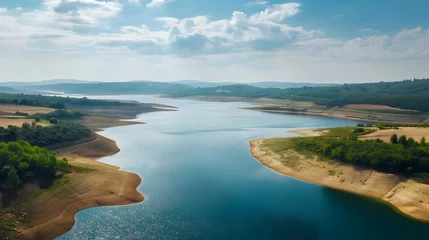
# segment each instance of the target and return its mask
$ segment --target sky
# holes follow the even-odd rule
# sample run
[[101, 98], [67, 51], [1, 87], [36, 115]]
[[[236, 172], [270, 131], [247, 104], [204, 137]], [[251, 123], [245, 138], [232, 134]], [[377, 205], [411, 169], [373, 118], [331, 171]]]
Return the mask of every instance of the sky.
[[377, 82], [429, 77], [429, 19], [427, 15], [429, 0], [304, 0], [300, 1], [264, 0], [30, 0], [0, 0], [0, 81], [34, 81], [52, 79], [74, 79], [104, 81], [150, 80], [157, 81], [196, 80], [218, 82], [248, 82], [271, 81], [329, 83]]

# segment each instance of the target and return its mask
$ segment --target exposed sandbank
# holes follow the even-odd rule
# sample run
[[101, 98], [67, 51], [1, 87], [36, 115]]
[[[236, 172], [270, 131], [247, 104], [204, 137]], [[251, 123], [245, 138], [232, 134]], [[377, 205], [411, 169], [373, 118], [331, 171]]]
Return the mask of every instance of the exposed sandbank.
[[[264, 165], [282, 174], [307, 182], [331, 188], [376, 198], [381, 200], [395, 207], [403, 213], [413, 218], [424, 221], [429, 221], [429, 185], [425, 184], [393, 174], [382, 173], [370, 169], [343, 164], [335, 161], [318, 160], [317, 156], [310, 157], [302, 155], [291, 149], [285, 151], [280, 154], [274, 152], [264, 145], [267, 141], [274, 141], [277, 139], [258, 139], [250, 141], [250, 151], [254, 157]], [[310, 135], [307, 129], [302, 131], [306, 131], [306, 136]], [[299, 131], [294, 132], [299, 134]]]
[[135, 203], [143, 201], [144, 197], [136, 190], [137, 186], [141, 183], [141, 178], [136, 174], [118, 170], [117, 167], [94, 161], [98, 158], [111, 155], [120, 152], [114, 141], [98, 135], [96, 140], [89, 142], [62, 149], [57, 152], [57, 157], [66, 157], [73, 166], [77, 166], [85, 169], [80, 172], [75, 172], [65, 175], [70, 179], [70, 183], [66, 184], [51, 191], [45, 191], [39, 196], [31, 202], [31, 215], [33, 219], [32, 227], [24, 229], [18, 237], [21, 239], [51, 239], [61, 235], [72, 228], [75, 222], [74, 216], [78, 211], [95, 206], [122, 205]]

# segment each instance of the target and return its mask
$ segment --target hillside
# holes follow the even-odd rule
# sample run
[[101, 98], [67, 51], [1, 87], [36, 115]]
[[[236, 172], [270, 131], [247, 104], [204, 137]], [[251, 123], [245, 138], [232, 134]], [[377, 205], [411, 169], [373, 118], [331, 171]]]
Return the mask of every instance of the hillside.
[[387, 82], [356, 84], [345, 84], [340, 86], [318, 87], [309, 87], [282, 89], [278, 88], [263, 88], [239, 84], [204, 88], [195, 88], [181, 84], [153, 82], [123, 82], [79, 84], [61, 84], [38, 86], [35, 90], [63, 91], [68, 93], [89, 94], [163, 94], [175, 97], [208, 96], [219, 96], [257, 98], [288, 99], [299, 101], [309, 101], [329, 107], [342, 106], [349, 104], [372, 104], [385, 105], [398, 108], [418, 110], [421, 111], [429, 111], [429, 79], [415, 79], [395, 82]]
[[182, 80], [180, 81], [176, 81], [173, 83], [177, 83], [187, 85], [195, 88], [199, 88], [218, 87], [228, 85], [240, 85], [238, 84], [244, 85], [263, 88], [277, 88], [284, 89], [291, 88], [312, 87], [319, 87], [334, 86], [339, 84], [323, 84], [307, 83], [285, 82], [277, 82], [273, 81], [267, 82], [245, 83], [227, 82], [208, 82], [189, 80]]

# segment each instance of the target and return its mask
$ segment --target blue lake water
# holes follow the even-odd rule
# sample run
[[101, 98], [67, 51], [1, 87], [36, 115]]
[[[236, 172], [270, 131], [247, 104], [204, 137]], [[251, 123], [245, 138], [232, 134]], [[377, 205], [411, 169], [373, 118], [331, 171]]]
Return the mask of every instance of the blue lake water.
[[76, 214], [76, 223], [72, 230], [57, 239], [247, 239], [409, 239], [427, 239], [429, 235], [429, 224], [416, 221], [399, 214], [386, 205], [374, 200], [306, 183], [278, 174], [263, 166], [250, 155], [248, 141], [257, 138], [292, 136], [287, 130], [301, 128], [353, 126], [355, 122], [346, 120], [306, 116], [271, 114], [238, 109], [250, 105], [246, 103], [220, 103], [158, 98], [151, 96], [97, 96], [97, 98], [111, 98], [168, 104], [180, 107], [178, 112], [156, 112], [139, 115], [138, 120], [148, 124], [109, 128], [101, 134], [115, 140], [122, 152], [101, 160], [138, 174], [144, 179], [138, 190], [147, 198], [142, 203], [124, 206], [90, 208]]

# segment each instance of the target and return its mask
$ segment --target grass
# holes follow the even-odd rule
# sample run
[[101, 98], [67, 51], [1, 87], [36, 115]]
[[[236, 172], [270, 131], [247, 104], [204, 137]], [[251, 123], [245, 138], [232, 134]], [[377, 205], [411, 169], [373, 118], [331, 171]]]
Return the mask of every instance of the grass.
[[335, 128], [321, 129], [322, 130], [330, 130], [323, 136], [330, 137], [351, 137], [363, 135], [371, 133], [375, 131], [376, 130], [365, 128], [364, 127], [365, 131], [360, 133], [356, 133], [352, 132], [358, 127], [337, 127], [339, 128]]
[[329, 175], [333, 176], [336, 175], [336, 171], [334, 170], [328, 170], [329, 174]]
[[92, 172], [97, 170], [95, 169], [87, 168], [83, 167], [79, 167], [79, 166], [72, 165], [72, 172], [77, 173], [87, 173]]
[[16, 221], [14, 217], [11, 217], [5, 220], [1, 220], [0, 223], [0, 229], [12, 230], [16, 228], [16, 224], [15, 223]]
[[[298, 148], [293, 140], [295, 138], [277, 138], [273, 139], [268, 139], [264, 140], [264, 142], [263, 147], [267, 147], [268, 148], [277, 154], [282, 154], [286, 153], [287, 150], [293, 150], [300, 153], [301, 154], [306, 157], [310, 158], [314, 156], [314, 155], [315, 154], [310, 151], [306, 151], [299, 148]], [[318, 158], [322, 160], [324, 159], [320, 158]]]
[[64, 186], [70, 183], [71, 183], [71, 179], [69, 176], [65, 175], [55, 180], [52, 185], [45, 189], [40, 189], [33, 194], [32, 197], [32, 198], [36, 198], [40, 196], [42, 194], [47, 191], [50, 192], [55, 190], [60, 187]]

